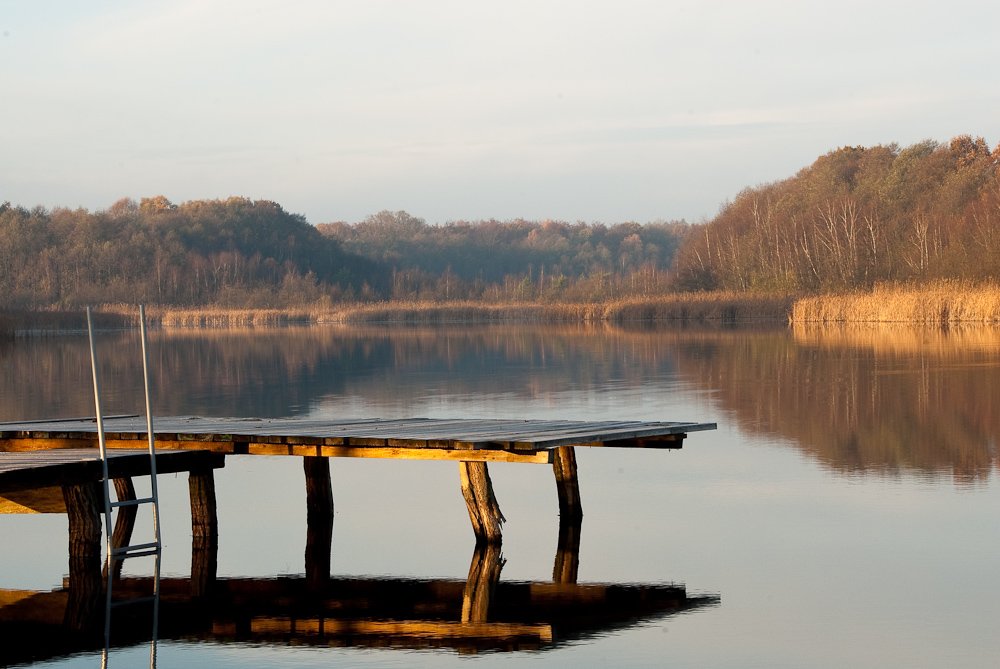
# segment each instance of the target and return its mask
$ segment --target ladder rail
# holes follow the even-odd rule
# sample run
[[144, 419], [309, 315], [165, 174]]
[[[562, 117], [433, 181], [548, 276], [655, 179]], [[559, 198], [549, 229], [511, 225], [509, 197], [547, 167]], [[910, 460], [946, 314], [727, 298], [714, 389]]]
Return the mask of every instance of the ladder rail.
[[111, 525], [111, 509], [108, 468], [103, 416], [101, 407], [99, 374], [97, 365], [96, 346], [93, 327], [92, 309], [89, 305], [86, 309], [91, 357], [95, 408], [100, 456], [102, 464], [102, 470], [104, 489], [104, 508], [107, 546], [109, 554], [112, 549], [112, 540], [110, 531]]
[[[90, 346], [98, 439], [103, 478], [105, 529], [107, 552], [107, 574], [104, 643], [102, 658], [102, 667], [107, 667], [110, 649], [111, 609], [121, 603], [112, 601], [113, 563], [132, 557], [155, 556], [153, 592], [151, 599], [153, 603], [153, 622], [150, 652], [150, 666], [155, 668], [160, 591], [160, 560], [162, 548], [160, 528], [155, 446], [155, 435], [153, 427], [151, 401], [147, 338], [144, 305], [139, 306], [144, 389], [150, 468], [151, 496], [139, 499], [111, 501], [110, 482], [103, 416], [100, 398], [100, 386], [91, 306], [86, 308]], [[148, 503], [152, 505], [154, 542], [115, 547], [111, 530], [111, 508], [129, 507]]]
[[155, 439], [152, 416], [147, 335], [144, 305], [139, 305], [140, 317], [140, 328], [143, 370], [148, 442], [150, 458], [151, 482], [151, 495], [153, 507], [153, 521], [154, 537], [158, 547], [161, 541], [160, 532], [158, 495], [155, 450]]

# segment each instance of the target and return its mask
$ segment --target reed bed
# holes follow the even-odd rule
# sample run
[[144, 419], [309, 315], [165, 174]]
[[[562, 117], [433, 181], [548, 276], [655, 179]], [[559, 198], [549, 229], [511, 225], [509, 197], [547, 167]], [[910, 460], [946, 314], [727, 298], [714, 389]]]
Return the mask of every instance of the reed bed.
[[824, 323], [904, 323], [930, 325], [939, 325], [957, 323], [972, 323], [991, 324], [1000, 323], [1000, 287], [996, 284], [975, 284], [951, 281], [943, 281], [925, 286], [890, 284], [877, 285], [870, 291], [803, 298], [795, 302], [791, 319], [793, 323], [819, 322]]
[[[787, 295], [754, 295], [730, 292], [702, 292], [589, 303], [557, 303], [526, 302], [493, 304], [478, 302], [384, 302], [333, 306], [326, 304], [285, 309], [234, 309], [222, 307], [182, 308], [151, 306], [145, 310], [149, 324], [167, 327], [253, 327], [316, 323], [358, 324], [525, 323], [562, 324], [596, 322], [618, 323], [672, 321], [681, 322], [733, 323], [766, 320], [787, 320], [795, 298]], [[86, 315], [81, 311], [44, 311], [9, 313], [0, 312], [0, 337], [13, 336], [14, 332], [86, 328]], [[106, 304], [95, 308], [95, 324], [102, 328], [138, 327], [138, 311], [134, 304]]]
[[186, 309], [182, 310], [158, 307], [146, 311], [150, 322], [169, 327], [243, 327], [284, 325], [295, 323], [308, 323], [316, 321], [315, 313], [307, 309], [226, 309], [218, 308]]
[[438, 303], [426, 302], [389, 302], [354, 306], [317, 315], [317, 322], [344, 323], [441, 323], [452, 322], [475, 323], [509, 322], [548, 323], [596, 322], [705, 321], [740, 322], [765, 319], [786, 320], [793, 304], [792, 296], [760, 296], [732, 293], [687, 293], [649, 298], [634, 298], [602, 303], [534, 303], [488, 304], [473, 302]]

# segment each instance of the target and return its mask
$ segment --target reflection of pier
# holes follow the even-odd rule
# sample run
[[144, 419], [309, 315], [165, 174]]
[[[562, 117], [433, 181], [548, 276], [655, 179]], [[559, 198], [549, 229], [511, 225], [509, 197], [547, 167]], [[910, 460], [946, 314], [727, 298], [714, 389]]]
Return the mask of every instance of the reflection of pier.
[[[498, 582], [503, 560], [497, 545], [477, 547], [467, 580], [335, 577], [319, 586], [297, 576], [268, 579], [218, 579], [207, 594], [198, 596], [190, 579], [160, 579], [159, 639], [196, 639], [220, 643], [306, 644], [329, 646], [388, 646], [404, 648], [441, 647], [467, 652], [542, 649], [628, 627], [644, 621], [718, 603], [717, 596], [688, 596], [683, 586], [670, 584], [602, 584]], [[41, 593], [0, 591], [0, 665], [54, 658], [101, 647], [100, 634], [68, 631], [64, 621], [73, 593], [71, 588]], [[120, 616], [115, 619], [115, 645], [127, 646], [149, 637], [145, 616]], [[114, 590], [127, 598], [149, 592], [151, 579], [117, 579]]]

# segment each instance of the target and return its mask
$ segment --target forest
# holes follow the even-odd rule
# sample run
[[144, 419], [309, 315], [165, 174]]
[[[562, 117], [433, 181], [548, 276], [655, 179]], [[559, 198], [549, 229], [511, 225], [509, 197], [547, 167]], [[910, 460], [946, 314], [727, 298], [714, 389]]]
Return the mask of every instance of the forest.
[[789, 179], [747, 188], [725, 205], [713, 220], [693, 231], [674, 261], [674, 286], [680, 290], [784, 291], [803, 294], [863, 289], [885, 282], [925, 283], [947, 278], [978, 282], [1000, 278], [1000, 179], [997, 172], [1000, 146], [991, 152], [984, 138], [961, 135], [944, 144], [928, 140], [902, 149], [896, 145], [840, 148], [825, 155]]
[[445, 300], [466, 299], [490, 301], [530, 300], [595, 301], [629, 295], [659, 293], [669, 289], [669, 268], [676, 252], [691, 228], [683, 221], [646, 223], [626, 222], [607, 226], [601, 223], [514, 220], [452, 221], [438, 227], [401, 211], [383, 211], [353, 225], [342, 222], [317, 225], [319, 231], [341, 243], [344, 249], [381, 263], [392, 271], [392, 300]]
[[629, 292], [663, 290], [668, 278], [666, 270], [688, 227], [685, 223], [620, 224], [607, 227], [601, 224], [516, 221], [457, 222], [435, 227], [404, 212], [379, 212], [352, 226], [342, 223], [312, 225], [273, 202], [236, 197], [174, 204], [161, 195], [140, 200], [121, 199], [106, 210], [24, 208], [6, 203], [0, 205], [0, 309], [74, 309], [88, 304], [139, 303], [184, 307], [285, 308], [387, 300], [457, 300], [525, 301], [547, 297], [584, 301]]
[[385, 287], [378, 264], [343, 250], [335, 240], [322, 235], [301, 216], [286, 213], [277, 203], [236, 198], [173, 204], [161, 196], [136, 201], [123, 198], [104, 211], [35, 208], [30, 210], [5, 203], [0, 206], [0, 307], [11, 309], [52, 308], [77, 308], [83, 305], [122, 302], [197, 306], [208, 304], [275, 307], [356, 296], [372, 296]]
[[5, 203], [0, 206], [0, 310], [75, 309], [87, 304], [136, 303], [191, 308], [284, 308], [377, 302], [588, 303], [702, 291], [805, 296], [838, 293], [890, 284], [922, 285], [951, 279], [986, 285], [1000, 277], [1000, 146], [991, 151], [984, 138], [962, 135], [943, 143], [927, 140], [902, 149], [895, 144], [835, 149], [788, 179], [746, 188], [726, 203], [712, 221], [695, 224], [679, 221], [604, 223], [514, 220], [451, 221], [435, 226], [404, 211], [382, 211], [353, 224], [338, 222], [313, 225], [272, 201], [235, 198], [174, 203], [162, 196], [119, 200], [105, 210], [26, 208]]

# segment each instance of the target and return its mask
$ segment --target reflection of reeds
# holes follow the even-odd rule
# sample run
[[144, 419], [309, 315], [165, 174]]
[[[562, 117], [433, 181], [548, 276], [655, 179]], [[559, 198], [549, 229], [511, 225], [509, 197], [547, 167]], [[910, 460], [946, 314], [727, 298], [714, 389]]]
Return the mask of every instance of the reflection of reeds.
[[797, 344], [829, 349], [861, 349], [874, 352], [876, 356], [920, 353], [942, 358], [975, 351], [994, 352], [1000, 351], [1000, 329], [995, 325], [969, 324], [958, 324], [945, 327], [892, 323], [796, 323], [791, 327]]
[[792, 321], [797, 323], [814, 322], [892, 322], [934, 324], [957, 323], [961, 322], [988, 323], [1000, 323], [1000, 287], [995, 284], [976, 284], [954, 281], [942, 281], [924, 286], [889, 284], [878, 284], [870, 291], [845, 294], [816, 296], [797, 300], [792, 311]]
[[[43, 311], [0, 311], [0, 339], [10, 338], [20, 334], [87, 329], [86, 311], [63, 311], [45, 310]], [[138, 315], [136, 307], [129, 307], [130, 311], [124, 309], [98, 311], [94, 313], [94, 326], [103, 329], [112, 328], [124, 328], [138, 325]]]

